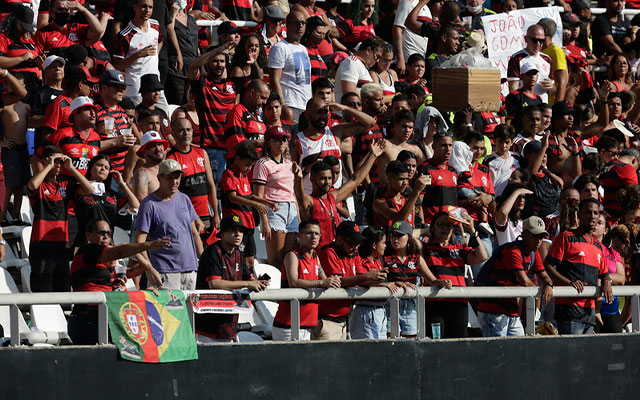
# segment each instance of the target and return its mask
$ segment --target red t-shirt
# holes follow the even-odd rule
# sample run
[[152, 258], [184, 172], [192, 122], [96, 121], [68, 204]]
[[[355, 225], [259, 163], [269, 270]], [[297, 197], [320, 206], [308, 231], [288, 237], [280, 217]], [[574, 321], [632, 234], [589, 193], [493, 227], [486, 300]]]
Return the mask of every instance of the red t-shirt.
[[[336, 275], [342, 277], [355, 276], [358, 270], [362, 269], [361, 258], [355, 253], [350, 255], [337, 252], [334, 247], [334, 243], [323, 247], [319, 252], [320, 262], [326, 276]], [[321, 302], [318, 311], [320, 316], [324, 315], [335, 318], [346, 317], [350, 311], [351, 301], [345, 300], [331, 300]]]

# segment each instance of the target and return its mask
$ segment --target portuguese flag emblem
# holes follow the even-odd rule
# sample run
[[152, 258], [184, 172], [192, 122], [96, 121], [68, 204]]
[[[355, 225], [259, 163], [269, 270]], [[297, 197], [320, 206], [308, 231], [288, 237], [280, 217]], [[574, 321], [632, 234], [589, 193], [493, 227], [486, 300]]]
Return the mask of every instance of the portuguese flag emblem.
[[197, 359], [197, 347], [187, 311], [184, 292], [175, 290], [161, 291], [157, 297], [152, 293], [147, 291], [117, 292], [105, 292], [109, 314], [109, 326], [112, 340], [118, 348], [123, 359], [140, 362], [159, 363], [181, 361]]

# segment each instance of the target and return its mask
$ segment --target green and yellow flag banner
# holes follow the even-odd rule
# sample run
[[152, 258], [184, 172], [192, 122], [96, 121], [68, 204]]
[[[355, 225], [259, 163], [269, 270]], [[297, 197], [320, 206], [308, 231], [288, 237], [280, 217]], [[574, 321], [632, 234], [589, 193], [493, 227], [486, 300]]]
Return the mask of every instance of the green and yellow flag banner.
[[187, 310], [185, 295], [181, 290], [159, 291], [159, 297], [148, 291], [116, 292], [105, 292], [109, 316], [108, 320], [112, 340], [119, 349], [121, 357], [126, 360], [151, 363], [162, 363], [198, 359], [197, 347]]

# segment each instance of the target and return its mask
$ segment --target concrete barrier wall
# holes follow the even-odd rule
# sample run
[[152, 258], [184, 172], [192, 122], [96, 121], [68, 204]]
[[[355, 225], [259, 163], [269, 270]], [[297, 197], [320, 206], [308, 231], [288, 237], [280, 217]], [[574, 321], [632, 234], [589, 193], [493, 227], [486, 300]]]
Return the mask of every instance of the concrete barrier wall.
[[561, 338], [528, 338], [501, 340], [480, 339], [431, 341], [329, 342], [275, 344], [199, 345], [199, 360], [172, 364], [142, 364], [119, 360], [114, 346], [47, 348], [0, 348], [0, 399], [199, 399], [506, 399], [636, 399], [640, 397], [640, 334]]

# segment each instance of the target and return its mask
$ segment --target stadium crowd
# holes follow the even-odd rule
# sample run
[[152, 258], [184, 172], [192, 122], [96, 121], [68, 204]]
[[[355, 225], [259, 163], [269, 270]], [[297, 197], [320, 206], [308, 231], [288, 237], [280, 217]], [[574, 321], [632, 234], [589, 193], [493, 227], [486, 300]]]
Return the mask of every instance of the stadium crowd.
[[[282, 287], [325, 288], [384, 286], [394, 293], [423, 285], [447, 289], [472, 285], [544, 287], [538, 306], [545, 321], [553, 321], [560, 333], [620, 332], [630, 320], [630, 304], [612, 296], [611, 286], [638, 282], [637, 245], [640, 241], [640, 151], [640, 84], [635, 84], [640, 58], [640, 18], [624, 19], [622, 0], [602, 0], [606, 13], [592, 16], [590, 0], [556, 0], [563, 9], [560, 25], [546, 17], [526, 28], [524, 47], [509, 58], [499, 112], [439, 110], [432, 102], [433, 70], [464, 49], [476, 47], [487, 55], [481, 16], [531, 7], [551, 6], [549, 0], [423, 0], [327, 2], [274, 0], [85, 0], [6, 0], [0, 5], [1, 151], [2, 226], [26, 225], [19, 212], [25, 189], [34, 215], [29, 253], [31, 291], [121, 291], [130, 277], [140, 289], [267, 289], [270, 277], [255, 275], [256, 237], [264, 238], [268, 263], [282, 270]], [[389, 329], [389, 302], [383, 300], [303, 302], [300, 312], [303, 339], [385, 338]], [[442, 338], [467, 337], [469, 305], [476, 312], [484, 336], [523, 336], [523, 308], [516, 299], [427, 300], [426, 326], [440, 325]], [[201, 341], [227, 341], [236, 337], [238, 315], [202, 314], [196, 316], [196, 332]], [[76, 305], [68, 321], [74, 343], [95, 343], [97, 307]], [[602, 298], [553, 298], [553, 286], [602, 286]], [[415, 337], [418, 329], [415, 299], [400, 300], [401, 335]], [[281, 302], [274, 322], [273, 339], [291, 340], [289, 302]], [[131, 244], [113, 245], [115, 226], [131, 233]], [[196, 20], [221, 20], [210, 37]], [[126, 273], [116, 273], [116, 260], [129, 257]], [[557, 31], [562, 31], [562, 48], [551, 41]]]

